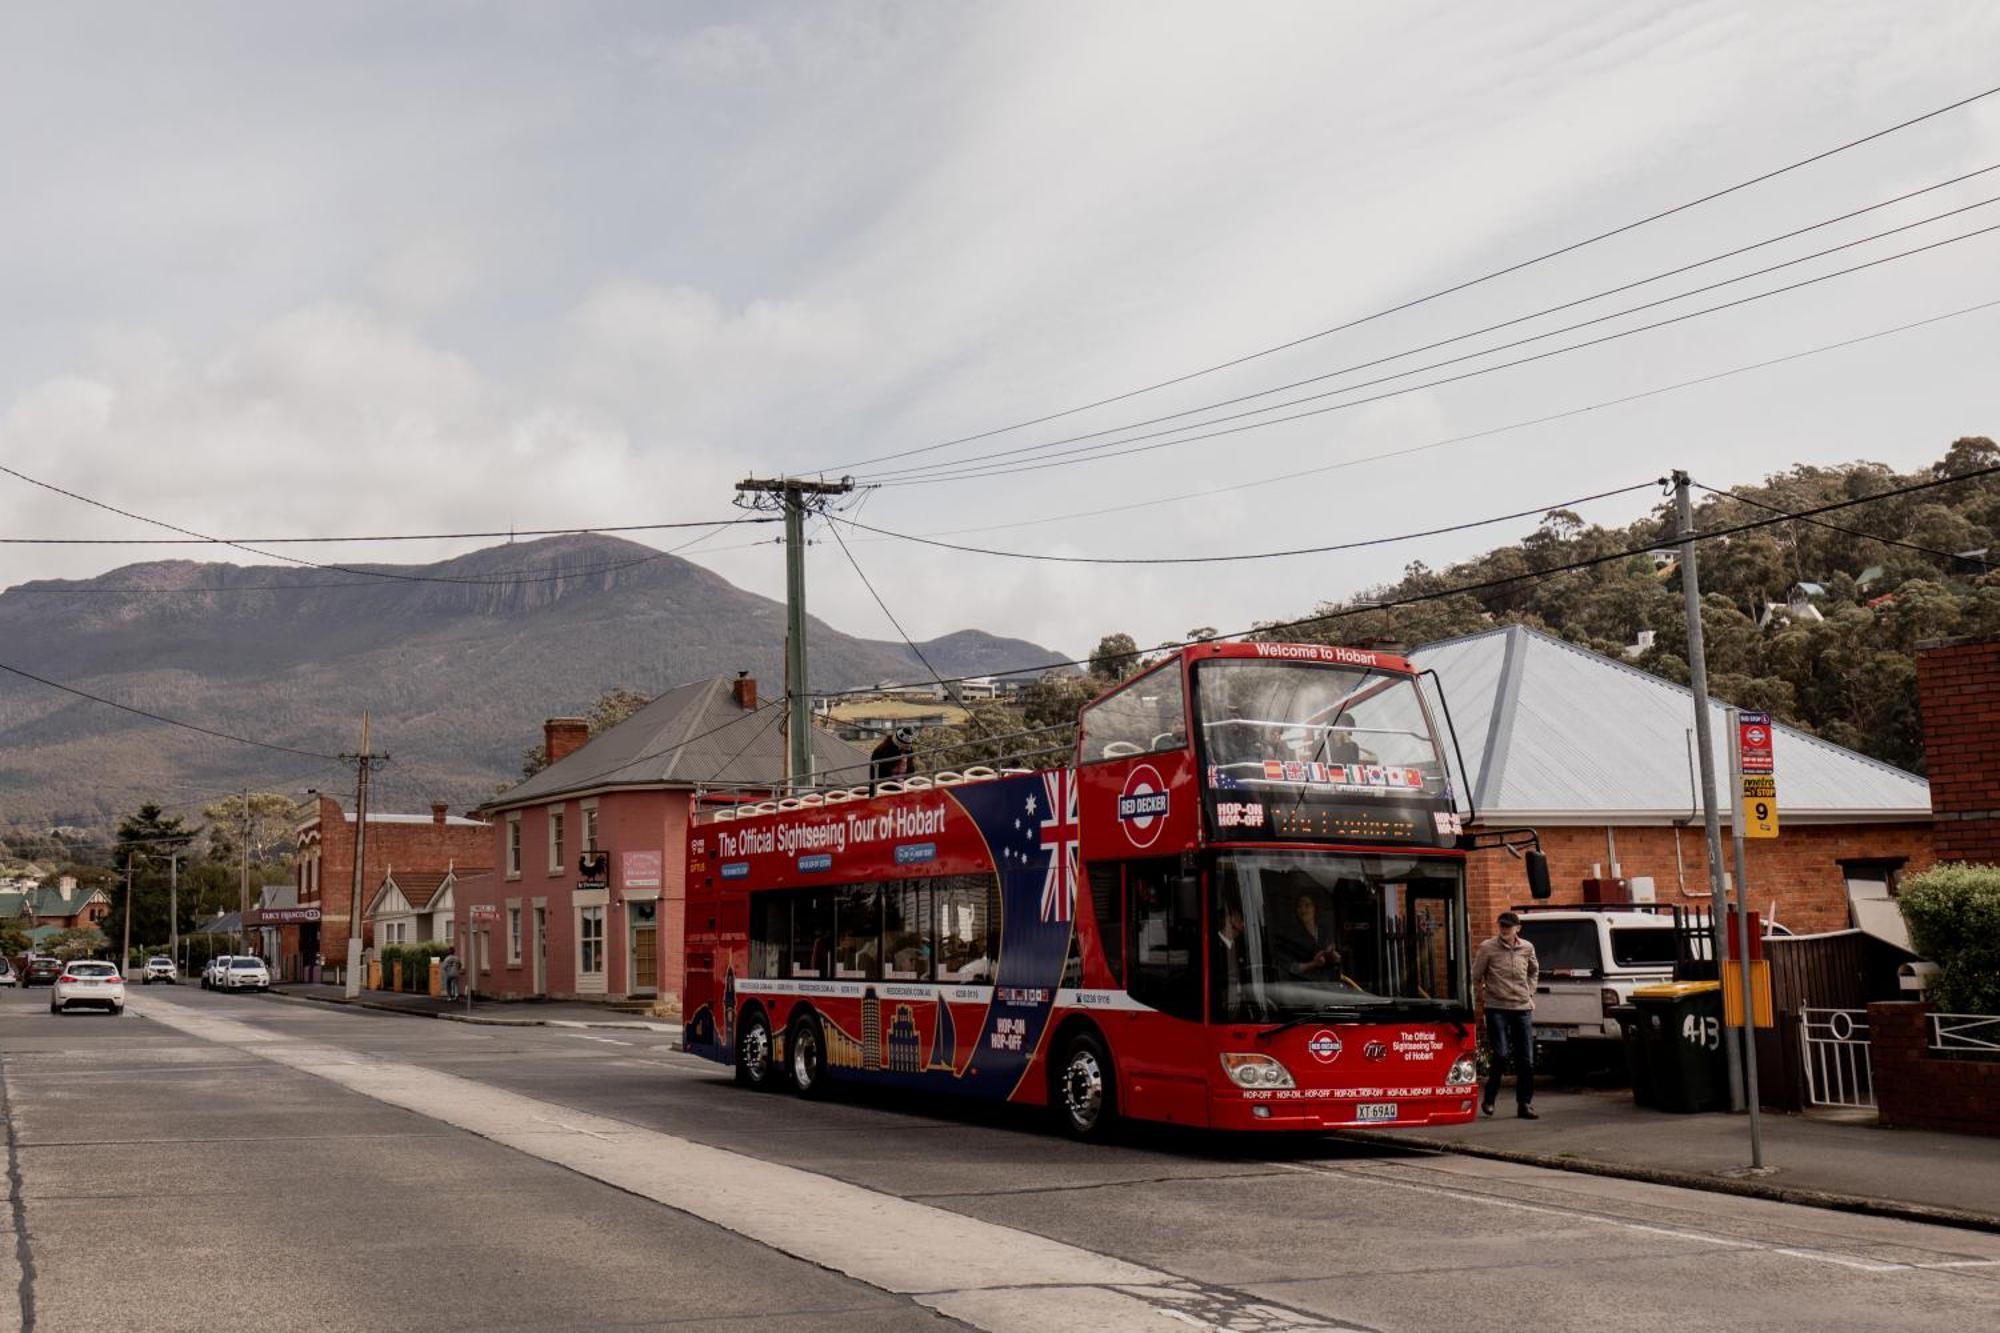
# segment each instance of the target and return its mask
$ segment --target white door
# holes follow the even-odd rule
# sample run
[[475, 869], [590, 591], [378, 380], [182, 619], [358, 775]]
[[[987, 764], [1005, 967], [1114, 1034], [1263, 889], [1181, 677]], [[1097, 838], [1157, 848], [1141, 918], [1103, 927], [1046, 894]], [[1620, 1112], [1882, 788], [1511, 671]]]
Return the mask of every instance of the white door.
[[535, 906], [533, 914], [533, 993], [538, 996], [547, 994], [546, 970], [547, 948], [547, 915], [545, 906]]

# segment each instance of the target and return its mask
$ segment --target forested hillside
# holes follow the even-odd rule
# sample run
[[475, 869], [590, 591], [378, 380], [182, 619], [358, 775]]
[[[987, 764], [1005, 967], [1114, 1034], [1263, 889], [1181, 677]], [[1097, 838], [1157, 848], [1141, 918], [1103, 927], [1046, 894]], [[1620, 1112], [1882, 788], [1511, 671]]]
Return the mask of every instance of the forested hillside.
[[[1697, 491], [1697, 528], [1704, 533], [1938, 479], [1951, 484], [1703, 542], [1698, 555], [1711, 693], [1741, 706], [1768, 709], [1785, 721], [1886, 761], [1922, 771], [1914, 654], [1919, 642], [1953, 636], [2000, 637], [2000, 565], [1988, 561], [2000, 511], [2000, 451], [1991, 438], [1962, 438], [1932, 467], [1909, 475], [1866, 461], [1833, 467], [1799, 466], [1754, 486], [1696, 477], [1731, 494]], [[1438, 571], [1412, 563], [1401, 580], [1313, 612], [1328, 619], [1278, 630], [1277, 637], [1347, 643], [1389, 640], [1415, 645], [1508, 623], [1527, 623], [1681, 683], [1689, 679], [1679, 566], [1671, 557], [1643, 553], [1567, 573], [1564, 566], [1667, 540], [1675, 531], [1669, 499], [1646, 518], [1621, 529], [1587, 525], [1571, 511], [1552, 511], [1528, 539]], [[1508, 579], [1486, 590], [1377, 610], [1364, 605]], [[1786, 604], [1797, 585], [1819, 585], [1802, 591], [1797, 610]], [[1652, 631], [1651, 647], [1637, 648], [1643, 631]]]

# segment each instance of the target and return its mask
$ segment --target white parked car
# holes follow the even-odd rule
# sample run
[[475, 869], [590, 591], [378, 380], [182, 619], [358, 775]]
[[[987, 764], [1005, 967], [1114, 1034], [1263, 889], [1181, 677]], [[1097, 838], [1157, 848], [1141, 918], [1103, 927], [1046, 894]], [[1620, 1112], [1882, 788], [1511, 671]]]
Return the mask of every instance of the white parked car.
[[223, 975], [230, 961], [230, 955], [221, 955], [211, 958], [204, 968], [201, 979], [201, 986], [205, 989], [218, 989]]
[[1535, 946], [1540, 972], [1533, 1019], [1541, 1057], [1555, 1056], [1558, 1047], [1565, 1048], [1567, 1061], [1616, 1063], [1620, 1058], [1621, 1029], [1611, 1010], [1630, 1003], [1634, 988], [1673, 980], [1678, 950], [1677, 930], [1670, 914], [1608, 907], [1600, 909], [1533, 908], [1522, 911], [1522, 936]]
[[263, 960], [254, 957], [232, 956], [227, 961], [227, 967], [221, 974], [221, 987], [228, 991], [249, 990], [268, 991], [272, 980]]
[[52, 986], [51, 1013], [59, 1014], [74, 1006], [92, 1006], [108, 1008], [114, 1015], [122, 1014], [125, 1006], [125, 980], [112, 963], [89, 960], [79, 960], [65, 964]]

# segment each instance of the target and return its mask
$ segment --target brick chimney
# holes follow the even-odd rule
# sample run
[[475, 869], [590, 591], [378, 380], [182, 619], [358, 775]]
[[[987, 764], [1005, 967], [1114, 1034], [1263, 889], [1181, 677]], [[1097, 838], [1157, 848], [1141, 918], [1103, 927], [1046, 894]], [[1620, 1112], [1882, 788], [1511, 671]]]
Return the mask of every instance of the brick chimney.
[[2000, 771], [1996, 771], [1996, 734], [2000, 734], [2000, 641], [1977, 641], [1959, 638], [1917, 644], [1916, 666], [1937, 857], [1945, 861], [2000, 862]]
[[432, 819], [435, 824], [441, 825], [446, 822], [447, 814], [447, 802], [432, 801], [431, 806]]
[[734, 698], [738, 706], [747, 711], [755, 710], [758, 702], [757, 680], [746, 671], [739, 671], [733, 685]]
[[544, 722], [545, 752], [549, 763], [554, 764], [583, 746], [589, 738], [587, 720], [575, 717], [549, 718]]

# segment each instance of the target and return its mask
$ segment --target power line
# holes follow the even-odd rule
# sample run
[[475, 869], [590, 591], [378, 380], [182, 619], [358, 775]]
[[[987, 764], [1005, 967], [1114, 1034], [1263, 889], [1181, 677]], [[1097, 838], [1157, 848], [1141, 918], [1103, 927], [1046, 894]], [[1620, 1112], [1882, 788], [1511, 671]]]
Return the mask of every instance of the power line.
[[1303, 548], [1203, 556], [1145, 557], [1077, 556], [995, 549], [947, 542], [927, 537], [896, 532], [828, 514], [830, 521], [891, 538], [958, 552], [1038, 562], [1093, 565], [1192, 565], [1232, 563], [1323, 554], [1367, 548], [1459, 532], [1646, 490], [1654, 484], [1651, 480], [1620, 488], [1448, 526], [1378, 538]]
[[[345, 573], [376, 580], [472, 586], [489, 586], [552, 582], [627, 569], [666, 557], [673, 552], [656, 551], [642, 557], [588, 569], [530, 577], [493, 579], [421, 575], [324, 563], [274, 552], [243, 542], [215, 537], [128, 510], [34, 477], [1, 463], [0, 472], [72, 500], [196, 539], [203, 543], [227, 546], [256, 556], [330, 572]], [[713, 525], [715, 531], [748, 520], [739, 518], [720, 521]]]
[[[1266, 634], [1503, 587], [1514, 583], [1584, 570], [1661, 550], [1677, 549], [1682, 538], [1671, 534], [1659, 540], [1605, 554], [1518, 574], [1287, 620], [1253, 625], [1245, 629], [1161, 644], [1154, 652], [1234, 639], [1251, 634]], [[2000, 464], [1949, 478], [1935, 479], [1856, 498], [1831, 503], [1803, 511], [1755, 520], [1696, 534], [1698, 540], [1714, 540], [1800, 518], [1805, 518], [2000, 474]], [[950, 683], [983, 678], [1042, 673], [1058, 668], [1088, 666], [1088, 658], [994, 670], [953, 679]], [[852, 690], [821, 693], [822, 698], [846, 697], [876, 691]]]
[[1017, 422], [915, 448], [865, 458], [824, 470], [839, 473], [876, 463], [969, 443], [1071, 416], [1216, 373], [1312, 342], [1467, 290], [1651, 224], [1777, 178], [2000, 93], [1997, 85], [1876, 131], [1698, 197], [1464, 281], [1297, 338], [1097, 400]]
[[1695, 481], [1694, 487], [1709, 494], [1735, 500], [1745, 505], [1815, 526], [1872, 541], [1883, 545], [1910, 550], [1948, 561], [1973, 560], [1987, 568], [1994, 567], [1983, 555], [1953, 552], [1884, 536], [1820, 519], [1800, 515], [1731, 490], [1711, 487]]
[[[829, 530], [862, 583], [904, 643], [950, 698], [965, 710], [968, 720], [978, 732], [986, 730], [975, 711], [966, 706], [944, 682], [939, 672], [906, 631], [874, 586], [852, 553], [835, 523], [829, 522]], [[834, 515], [826, 514], [825, 518], [834, 519]]]
[[93, 694], [1, 662], [0, 670], [77, 697], [160, 723], [193, 732], [258, 748], [336, 761], [340, 756], [243, 737], [154, 713]]
[[[1063, 445], [1096, 439], [1229, 407], [1369, 369], [1523, 324], [1721, 261], [1987, 172], [2000, 169], [1998, 163], [1961, 177], [1696, 262], [1472, 330], [1257, 391], [1113, 427], [966, 458], [912, 466], [870, 475], [873, 481], [904, 477], [1011, 457], [1044, 454]], [[1235, 420], [1486, 356], [1649, 310], [1773, 273], [2000, 202], [2000, 196], [1993, 196], [1812, 252], [1595, 317], [1356, 384], [1238, 414], [1188, 424], [1192, 429]]]
[[[1309, 418], [1489, 375], [1649, 332], [1774, 297], [1999, 231], [1996, 224], [1703, 308], [1515, 359], [1265, 421], [1254, 421], [1180, 439], [1162, 439], [1188, 431], [1276, 411], [1403, 378], [1536, 340], [1532, 338], [1253, 410], [1120, 440], [1056, 451], [1043, 458], [996, 466], [975, 459], [961, 460], [967, 470], [876, 481], [874, 485], [899, 486], [1003, 476], [1149, 452]], [[1161, 442], [1127, 449], [1147, 439]]]
[[1637, 392], [1536, 417], [1393, 450], [1364, 455], [1250, 481], [1089, 510], [927, 534], [933, 537], [1015, 529], [1096, 517], [1200, 499], [1306, 478], [1370, 463], [1409, 456], [1547, 424], [1847, 348], [2000, 306], [2000, 298], [1996, 298], [1892, 327]]

